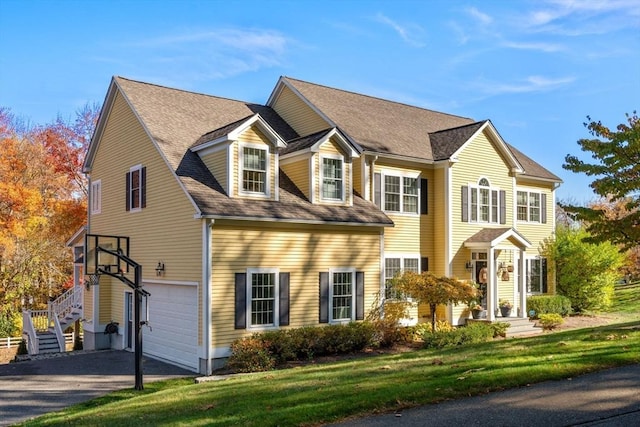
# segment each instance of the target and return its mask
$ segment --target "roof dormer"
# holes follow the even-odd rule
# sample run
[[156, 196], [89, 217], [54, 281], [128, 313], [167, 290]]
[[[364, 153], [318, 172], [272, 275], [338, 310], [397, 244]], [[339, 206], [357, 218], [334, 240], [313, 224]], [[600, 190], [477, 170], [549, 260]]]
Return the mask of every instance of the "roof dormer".
[[197, 153], [230, 198], [231, 197], [252, 198], [274, 200], [278, 200], [278, 173], [279, 167], [278, 150], [286, 148], [287, 144], [258, 113], [205, 134], [191, 147], [191, 151]]
[[337, 128], [331, 128], [287, 142], [287, 148], [280, 151], [280, 158], [283, 171], [292, 179], [310, 201], [315, 204], [326, 204], [351, 206], [353, 202], [353, 159], [359, 157], [359, 153]]

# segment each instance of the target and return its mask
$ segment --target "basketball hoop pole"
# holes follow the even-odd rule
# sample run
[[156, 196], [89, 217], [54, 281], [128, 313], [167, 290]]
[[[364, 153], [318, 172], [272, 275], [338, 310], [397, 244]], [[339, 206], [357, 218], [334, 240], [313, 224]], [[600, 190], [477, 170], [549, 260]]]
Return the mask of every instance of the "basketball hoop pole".
[[113, 251], [96, 245], [96, 253], [101, 252], [105, 252], [122, 261], [129, 267], [133, 267], [134, 271], [134, 280], [133, 282], [120, 271], [114, 272], [110, 269], [104, 269], [97, 267], [97, 274], [106, 274], [119, 280], [134, 290], [135, 297], [134, 302], [134, 322], [135, 344], [135, 390], [143, 390], [142, 354], [142, 331], [140, 319], [141, 304], [143, 295], [149, 296], [149, 293], [142, 288], [142, 266], [134, 261], [130, 258], [122, 253]]

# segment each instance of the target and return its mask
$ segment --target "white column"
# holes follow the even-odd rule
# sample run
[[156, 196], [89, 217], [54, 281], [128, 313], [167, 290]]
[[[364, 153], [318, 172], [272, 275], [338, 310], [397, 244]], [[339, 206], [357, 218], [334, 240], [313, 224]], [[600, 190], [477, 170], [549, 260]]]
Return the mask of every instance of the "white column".
[[520, 249], [519, 254], [518, 269], [519, 273], [518, 284], [519, 294], [520, 302], [519, 300], [520, 314], [519, 318], [528, 318], [527, 312], [526, 301], [527, 294], [526, 293], [526, 278], [524, 250]]
[[493, 246], [489, 250], [487, 258], [488, 279], [487, 288], [487, 320], [494, 322], [496, 317], [495, 312], [496, 307], [495, 300], [495, 296], [497, 293], [497, 278], [496, 274], [494, 254], [495, 252]]

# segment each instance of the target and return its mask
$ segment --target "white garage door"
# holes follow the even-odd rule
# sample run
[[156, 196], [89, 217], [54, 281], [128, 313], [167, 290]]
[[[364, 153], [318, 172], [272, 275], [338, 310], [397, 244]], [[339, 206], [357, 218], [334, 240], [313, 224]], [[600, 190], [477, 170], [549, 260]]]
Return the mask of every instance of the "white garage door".
[[[199, 364], [197, 341], [198, 332], [197, 309], [197, 286], [145, 283], [143, 288], [151, 294], [149, 301], [149, 322], [151, 329], [143, 326], [143, 354], [171, 362], [198, 372]], [[141, 317], [145, 317], [144, 311]]]

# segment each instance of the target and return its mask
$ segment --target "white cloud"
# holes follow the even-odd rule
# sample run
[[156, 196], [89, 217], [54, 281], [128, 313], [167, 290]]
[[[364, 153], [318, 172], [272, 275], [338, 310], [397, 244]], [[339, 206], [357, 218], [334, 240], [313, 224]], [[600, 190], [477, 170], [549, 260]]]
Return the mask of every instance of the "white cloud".
[[400, 37], [407, 43], [415, 47], [424, 47], [425, 43], [420, 41], [419, 38], [424, 31], [419, 25], [414, 24], [410, 24], [403, 26], [386, 16], [381, 13], [379, 13], [375, 16], [375, 20], [390, 27], [397, 32]]
[[505, 94], [542, 92], [558, 88], [569, 84], [575, 81], [575, 77], [550, 78], [542, 76], [532, 75], [519, 82], [513, 83], [507, 83], [480, 81], [474, 84], [484, 93], [491, 96]]
[[493, 22], [493, 18], [487, 14], [480, 11], [476, 8], [475, 7], [471, 7], [466, 9], [466, 12], [469, 14], [483, 25], [488, 25], [492, 23]]
[[513, 42], [507, 41], [502, 44], [504, 47], [521, 50], [533, 50], [545, 52], [556, 52], [565, 50], [565, 47], [561, 45], [553, 43], [544, 43], [540, 42], [536, 43], [525, 43]]
[[139, 68], [164, 66], [163, 75], [180, 75], [196, 81], [219, 79], [257, 70], [281, 65], [292, 41], [277, 31], [257, 29], [241, 29], [227, 28], [210, 31], [183, 31], [172, 34], [127, 42], [114, 47], [120, 60], [127, 58], [135, 58]]

